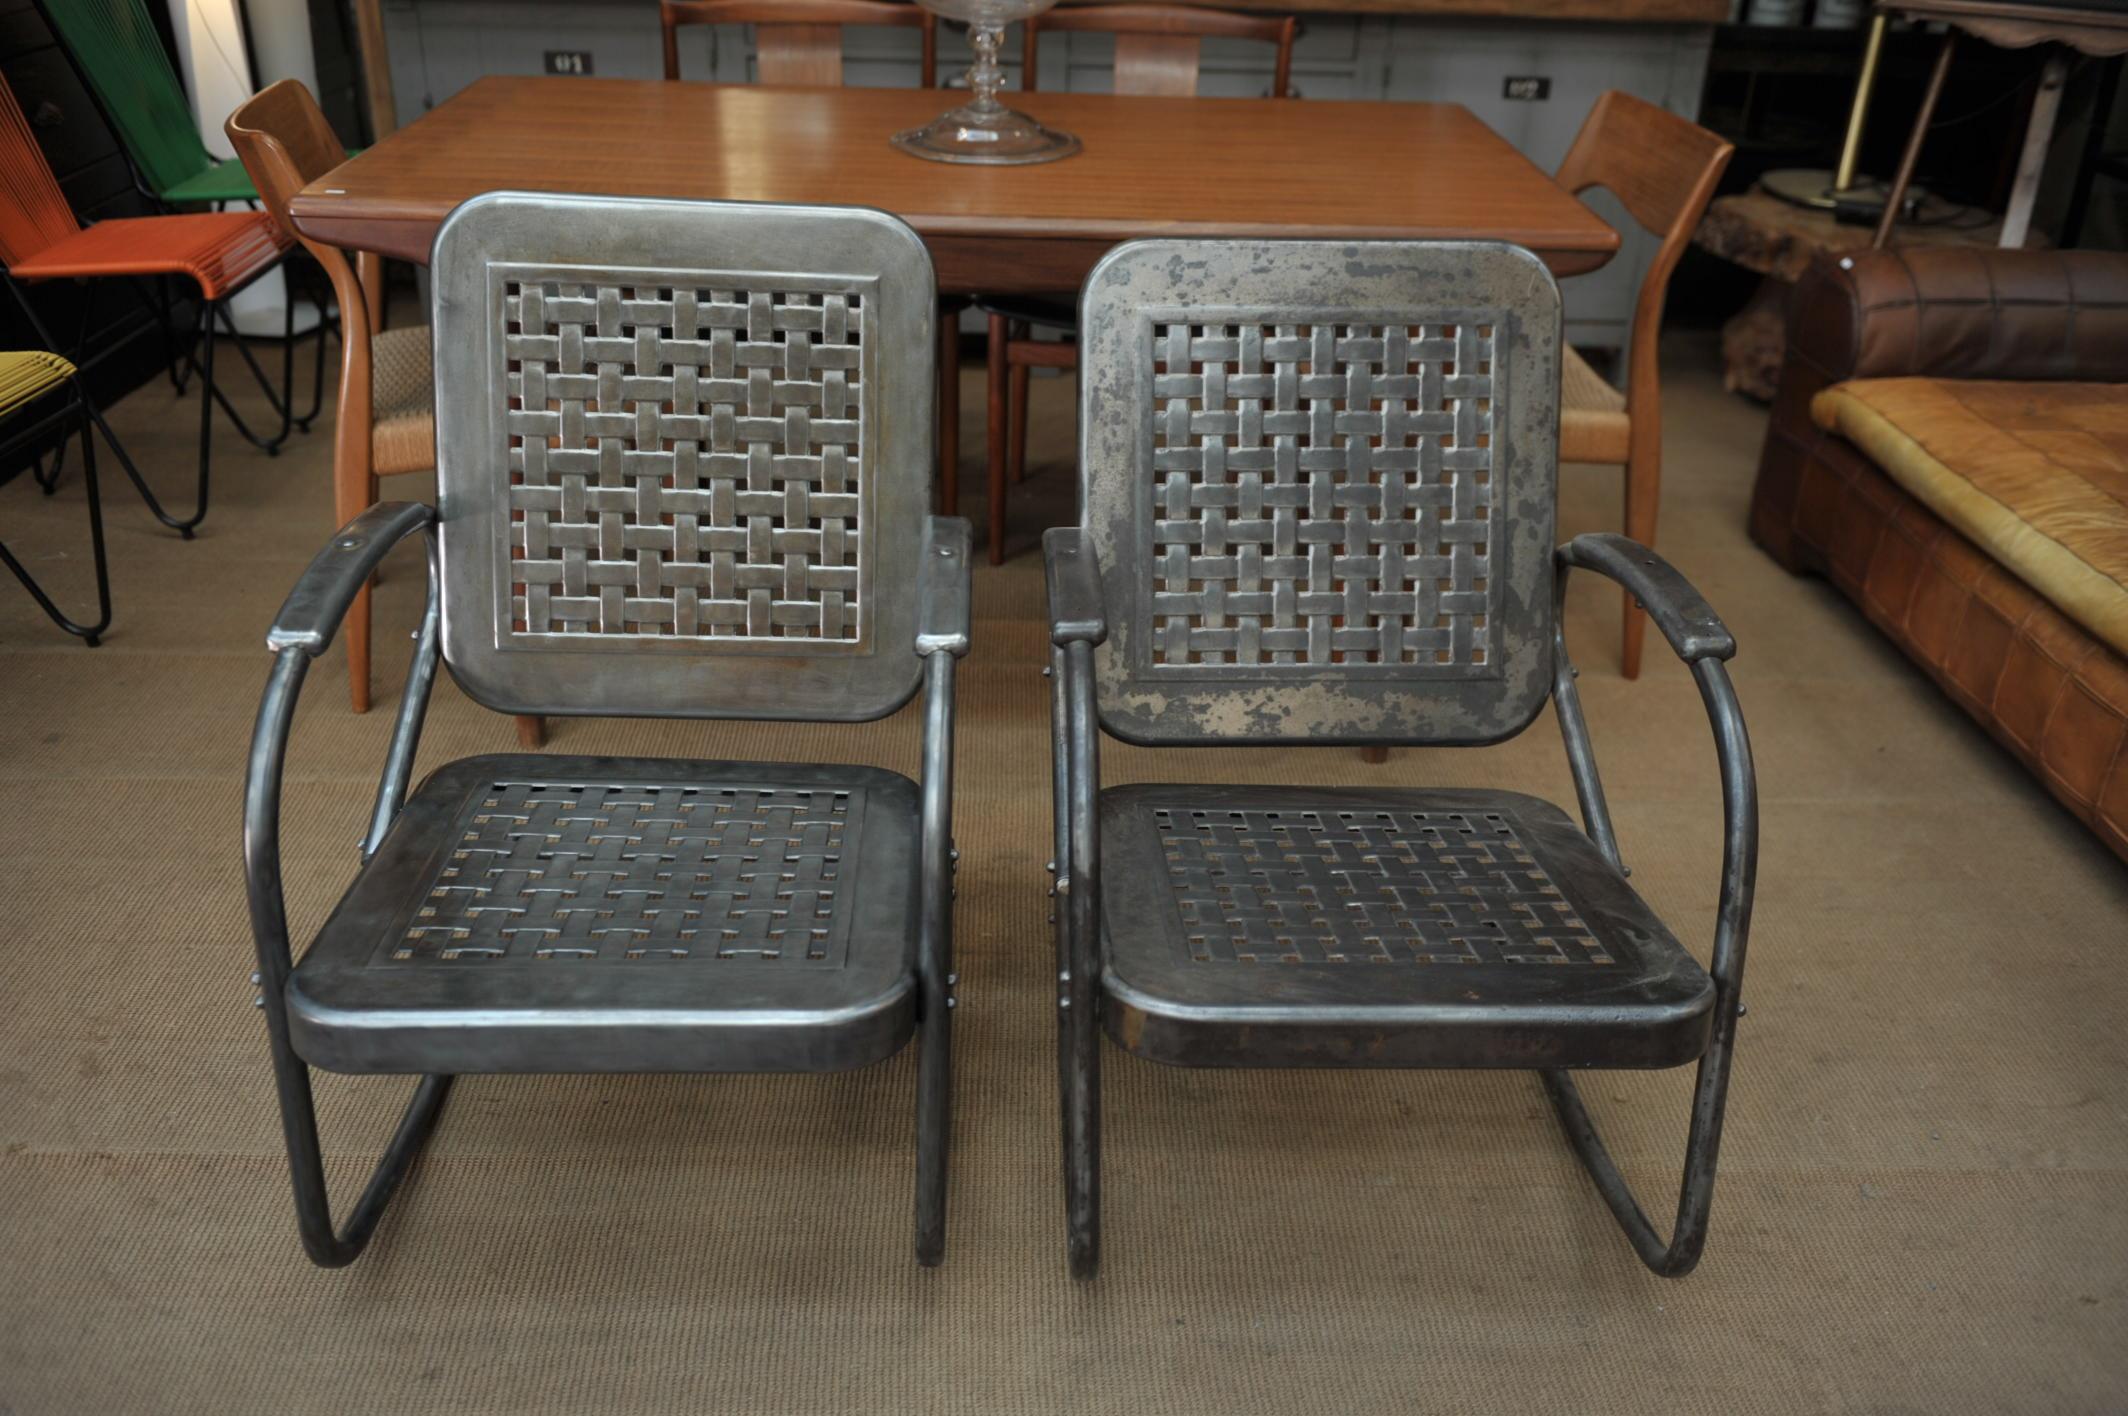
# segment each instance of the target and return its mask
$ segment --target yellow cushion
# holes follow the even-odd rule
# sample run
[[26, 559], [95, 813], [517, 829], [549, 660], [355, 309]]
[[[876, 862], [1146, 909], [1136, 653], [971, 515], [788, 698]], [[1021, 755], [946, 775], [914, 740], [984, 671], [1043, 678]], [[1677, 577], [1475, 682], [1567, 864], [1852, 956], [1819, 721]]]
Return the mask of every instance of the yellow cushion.
[[1629, 458], [1630, 426], [1624, 395], [1599, 376], [1569, 345], [1562, 348], [1562, 388], [1559, 456], [1562, 461], [1622, 464]]
[[1878, 464], [1898, 484], [2079, 624], [2123, 654], [2128, 654], [2128, 386], [2090, 383], [2005, 382], [1905, 378], [1851, 381], [1823, 390], [1813, 399], [1812, 416], [1819, 426], [1840, 433]]
[[76, 370], [71, 363], [58, 355], [42, 351], [0, 351], [0, 417], [6, 416], [72, 376]]

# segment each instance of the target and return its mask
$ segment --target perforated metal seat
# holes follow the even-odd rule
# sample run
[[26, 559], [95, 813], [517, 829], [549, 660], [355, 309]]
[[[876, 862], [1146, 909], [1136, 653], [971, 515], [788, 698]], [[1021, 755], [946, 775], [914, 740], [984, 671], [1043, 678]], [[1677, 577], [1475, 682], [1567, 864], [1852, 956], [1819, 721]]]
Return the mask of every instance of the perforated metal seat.
[[294, 973], [288, 991], [292, 1040], [305, 1061], [331, 1069], [366, 1072], [813, 1071], [860, 1066], [892, 1054], [914, 1031], [918, 907], [918, 791], [908, 778], [873, 768], [506, 755], [459, 760], [440, 770], [418, 790]]
[[1504, 791], [1373, 791], [1168, 784], [1119, 787], [1102, 793], [1103, 1021], [1112, 1039], [1131, 1053], [1178, 1066], [1667, 1067], [1695, 1060], [1705, 1048], [1715, 997], [1713, 982], [1561, 809], [1534, 797]]

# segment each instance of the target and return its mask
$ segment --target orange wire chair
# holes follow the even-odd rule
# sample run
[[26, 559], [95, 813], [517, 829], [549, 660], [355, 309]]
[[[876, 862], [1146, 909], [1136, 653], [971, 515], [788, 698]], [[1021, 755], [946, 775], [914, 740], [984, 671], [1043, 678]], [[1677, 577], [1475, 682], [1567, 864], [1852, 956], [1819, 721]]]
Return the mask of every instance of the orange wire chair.
[[90, 411], [127, 474], [157, 518], [189, 539], [207, 512], [214, 407], [218, 404], [243, 436], [272, 453], [280, 440], [258, 438], [214, 381], [215, 323], [237, 338], [238, 349], [279, 412], [287, 412], [227, 315], [225, 301], [279, 262], [291, 246], [266, 213], [246, 211], [115, 218], [84, 227], [76, 219], [11, 88], [0, 79], [0, 252], [17, 302], [46, 348], [62, 350], [17, 283], [69, 279], [185, 277], [197, 284], [201, 298], [197, 330], [184, 359], [199, 375], [203, 386], [197, 497], [193, 514], [179, 519], [167, 513], [98, 412]]

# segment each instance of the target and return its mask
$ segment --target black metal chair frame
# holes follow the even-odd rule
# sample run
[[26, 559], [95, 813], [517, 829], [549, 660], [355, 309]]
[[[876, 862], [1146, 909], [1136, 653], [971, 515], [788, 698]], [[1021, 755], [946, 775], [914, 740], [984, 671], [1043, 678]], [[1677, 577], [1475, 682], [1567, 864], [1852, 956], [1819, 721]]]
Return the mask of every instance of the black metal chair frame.
[[[28, 426], [12, 430], [0, 455], [36, 444], [46, 433], [78, 417], [99, 617], [91, 624], [79, 623], [64, 613], [19, 560], [0, 542], [0, 559], [28, 591], [47, 616], [64, 631], [82, 639], [87, 646], [95, 648], [112, 621], [112, 609], [102, 513], [93, 442], [93, 429], [103, 425], [77, 371], [32, 401], [41, 403], [63, 394], [64, 401], [42, 412]], [[54, 467], [49, 473], [34, 463], [30, 475], [47, 497], [56, 491], [58, 454], [66, 446], [64, 436], [53, 449]]]
[[[90, 413], [120, 461], [120, 467], [157, 520], [189, 541], [208, 512], [214, 410], [218, 405], [240, 435], [270, 456], [276, 456], [295, 426], [307, 429], [322, 403], [325, 323], [320, 319], [318, 372], [310, 413], [298, 420], [293, 413], [293, 337], [284, 343], [284, 375], [290, 386], [280, 396], [230, 318], [224, 301], [201, 298], [195, 326], [182, 348], [173, 347], [168, 336], [172, 305], [163, 281], [145, 290], [139, 281], [129, 281], [136, 294], [156, 315], [157, 324], [164, 334], [173, 387], [182, 397], [189, 381], [175, 371], [186, 368], [199, 377], [203, 391], [198, 443], [199, 451], [194, 507], [188, 515], [174, 515], [165, 508], [97, 410]], [[281, 422], [278, 432], [269, 438], [254, 432], [214, 379], [216, 323], [234, 339], [238, 350]], [[5, 283], [41, 343], [73, 359], [84, 373], [117, 354], [122, 344], [90, 353], [83, 348], [86, 330], [78, 331], [72, 346], [58, 343], [22, 289], [22, 282], [10, 274]], [[56, 480], [64, 464], [61, 460], [48, 475]], [[285, 318], [290, 331], [293, 327], [293, 302]], [[231, 294], [247, 289], [259, 277], [255, 276]], [[85, 298], [82, 321], [86, 324], [88, 304]]]
[[[1660, 1235], [1606, 1149], [1565, 1065], [1535, 1067], [1568, 1139], [1645, 1265], [1665, 1277], [1690, 1273], [1703, 1252], [1735, 1042], [1759, 837], [1755, 777], [1743, 718], [1725, 666], [1736, 644], [1709, 604], [1656, 553], [1615, 534], [1581, 535], [1544, 557], [1490, 570], [1517, 583], [1492, 604], [1500, 634], [1539, 633], [1543, 642], [1508, 648], [1504, 678], [1534, 674], [1534, 696], [1503, 705], [1483, 682], [1357, 681], [1328, 707], [1251, 731], [1230, 724], [1277, 700], [1274, 669], [1230, 674], [1192, 663], [1170, 680], [1166, 695], [1150, 693], [1147, 586], [1129, 566], [1103, 562], [1100, 542], [1143, 547], [1155, 517], [1179, 515], [1158, 491], [1132, 490], [1152, 465], [1147, 429], [1172, 415], [1145, 409], [1144, 329], [1231, 325], [1256, 319], [1289, 332], [1302, 317], [1422, 326], [1473, 316], [1487, 282], [1509, 293], [1482, 319], [1517, 325], [1527, 354], [1497, 347], [1487, 368], [1514, 375], [1521, 387], [1488, 386], [1496, 497], [1521, 496], [1519, 508], [1494, 504], [1496, 518], [1520, 509], [1551, 535], [1559, 332], [1557, 287], [1526, 252], [1515, 253], [1530, 269], [1500, 272], [1502, 246], [1456, 243], [1142, 242], [1116, 250], [1088, 281], [1081, 415], [1081, 524], [1045, 534], [1050, 615], [1056, 910], [1060, 1096], [1069, 1266], [1076, 1277], [1092, 1277], [1100, 1257], [1100, 1031], [1138, 1054], [1181, 1065], [1366, 1065], [1516, 1067], [1543, 1025], [1522, 1017], [1514, 1046], [1448, 1043], [1448, 1060], [1368, 1060], [1393, 1025], [1372, 1017], [1339, 1033], [1339, 1010], [1365, 998], [1350, 990], [1330, 1003], [1290, 1003], [1301, 982], [1249, 1014], [1255, 1029], [1226, 1049], [1195, 1043], [1180, 1029], [1151, 1042], [1150, 1005], [1122, 997], [1109, 942], [1117, 915], [1105, 915], [1099, 741], [1104, 730], [1133, 742], [1272, 742], [1454, 744], [1500, 740], [1521, 731], [1549, 698], [1559, 718], [1586, 834], [1581, 878], [1559, 880], [1569, 895], [1631, 896], [1564, 638], [1563, 599], [1570, 570], [1592, 570], [1635, 595], [1694, 678], [1710, 718], [1722, 782], [1724, 854], [1706, 1014], [1681, 1188], [1670, 1236]], [[1668, 1066], [1689, 1058], [1603, 1060], [1602, 1045], [1575, 1054], [1569, 1066]], [[1396, 279], [1421, 290], [1437, 279], [1448, 282], [1438, 301], [1396, 298]], [[1385, 287], [1361, 273], [1403, 268]], [[1599, 1010], [1581, 1010], [1574, 1024], [1600, 1024]], [[1303, 965], [1255, 962], [1259, 974]]]

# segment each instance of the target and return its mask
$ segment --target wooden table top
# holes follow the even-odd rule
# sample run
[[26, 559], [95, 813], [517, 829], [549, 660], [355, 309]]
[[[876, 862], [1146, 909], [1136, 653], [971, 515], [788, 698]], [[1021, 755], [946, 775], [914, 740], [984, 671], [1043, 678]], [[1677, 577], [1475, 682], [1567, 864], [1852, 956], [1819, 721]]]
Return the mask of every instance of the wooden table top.
[[889, 146], [891, 133], [924, 123], [959, 96], [935, 90], [798, 89], [637, 80], [487, 77], [308, 187], [290, 203], [297, 228], [323, 242], [424, 263], [438, 225], [459, 201], [495, 189], [868, 205], [906, 219], [932, 247], [942, 290], [1056, 289], [1074, 284], [1109, 245], [1144, 236], [1505, 239], [1534, 249], [1561, 275], [1600, 267], [1618, 248], [1616, 233], [1461, 105], [1123, 97], [1065, 93], [1007, 94], [1013, 104], [1084, 139], [1083, 154], [1030, 168], [962, 166], [916, 160]]

